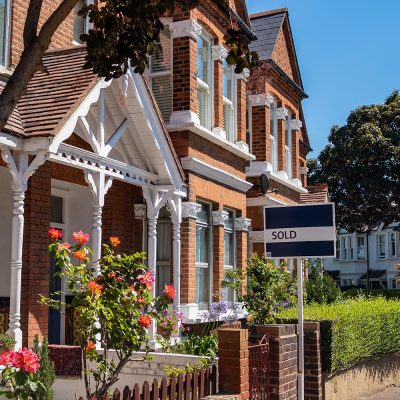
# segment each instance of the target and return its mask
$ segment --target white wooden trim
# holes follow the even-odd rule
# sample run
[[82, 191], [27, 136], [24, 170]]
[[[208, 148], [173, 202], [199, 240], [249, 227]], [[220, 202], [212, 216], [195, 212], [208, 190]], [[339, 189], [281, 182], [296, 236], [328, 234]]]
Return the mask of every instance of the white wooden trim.
[[210, 179], [218, 182], [222, 184], [227, 185], [242, 192], [246, 192], [254, 185], [225, 171], [216, 167], [210, 165], [205, 162], [198, 159], [194, 157], [186, 157], [181, 159], [181, 161], [183, 168], [202, 175]]

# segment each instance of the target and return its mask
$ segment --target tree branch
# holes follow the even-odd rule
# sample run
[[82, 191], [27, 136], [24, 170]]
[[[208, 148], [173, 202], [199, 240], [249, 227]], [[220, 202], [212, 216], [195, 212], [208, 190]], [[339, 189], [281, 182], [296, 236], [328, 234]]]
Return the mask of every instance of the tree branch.
[[26, 19], [23, 34], [24, 46], [26, 49], [35, 38], [36, 38], [41, 9], [42, 7], [43, 0], [31, 0], [28, 7]]

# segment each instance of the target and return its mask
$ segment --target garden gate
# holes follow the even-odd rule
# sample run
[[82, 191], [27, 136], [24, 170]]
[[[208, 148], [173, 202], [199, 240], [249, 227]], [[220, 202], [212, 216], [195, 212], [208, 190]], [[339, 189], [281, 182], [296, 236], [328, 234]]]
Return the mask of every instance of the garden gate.
[[265, 334], [259, 342], [249, 344], [249, 382], [250, 400], [269, 400], [269, 370], [268, 365], [269, 343], [269, 336]]

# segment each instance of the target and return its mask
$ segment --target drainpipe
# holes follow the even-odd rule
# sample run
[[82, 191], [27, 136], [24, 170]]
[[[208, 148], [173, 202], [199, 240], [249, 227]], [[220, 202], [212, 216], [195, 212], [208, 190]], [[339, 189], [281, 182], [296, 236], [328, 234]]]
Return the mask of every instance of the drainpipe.
[[369, 298], [370, 290], [370, 271], [369, 252], [369, 238], [370, 232], [368, 229], [367, 234], [366, 252], [367, 260], [367, 284], [366, 293], [366, 297]]

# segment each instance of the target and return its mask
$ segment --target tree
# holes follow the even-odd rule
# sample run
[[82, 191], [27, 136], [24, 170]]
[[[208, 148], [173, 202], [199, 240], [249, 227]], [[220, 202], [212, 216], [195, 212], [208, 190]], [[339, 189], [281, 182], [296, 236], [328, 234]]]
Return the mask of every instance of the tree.
[[321, 182], [328, 182], [331, 198], [336, 204], [336, 213], [338, 226], [350, 232], [359, 231], [364, 231], [381, 223], [390, 223], [399, 219], [400, 210], [400, 91], [394, 91], [386, 100], [384, 104], [363, 106], [351, 112], [344, 126], [336, 126], [332, 128], [328, 144], [319, 155], [320, 171], [317, 175]]
[[317, 158], [312, 158], [307, 160], [308, 175], [307, 180], [309, 186], [313, 186], [317, 183], [323, 183], [321, 179], [322, 179], [321, 174], [321, 165], [318, 160]]
[[[143, 73], [148, 62], [148, 55], [152, 55], [157, 49], [160, 33], [164, 28], [160, 18], [164, 15], [173, 13], [176, 8], [187, 10], [198, 6], [199, 0], [106, 0], [102, 2], [98, 1], [93, 5], [84, 6], [79, 13], [82, 17], [88, 17], [95, 28], [80, 37], [87, 46], [87, 62], [84, 68], [91, 68], [95, 74], [106, 79], [117, 78], [127, 71], [129, 66], [133, 67], [135, 72]], [[57, 29], [77, 4], [79, 0], [62, 0], [59, 5], [40, 28], [39, 21], [43, 0], [30, 0], [27, 12], [23, 35], [24, 49], [17, 65], [0, 96], [0, 130], [4, 128], [7, 121], [18, 102], [24, 94], [30, 81], [36, 72], [43, 69], [42, 58], [49, 46], [52, 38]], [[249, 40], [242, 29], [232, 26], [227, 31], [225, 38], [225, 43], [230, 50], [226, 61], [235, 66], [238, 74], [256, 62], [256, 53], [250, 53], [248, 48]], [[230, 12], [228, 0], [214, 0], [226, 13]]]

